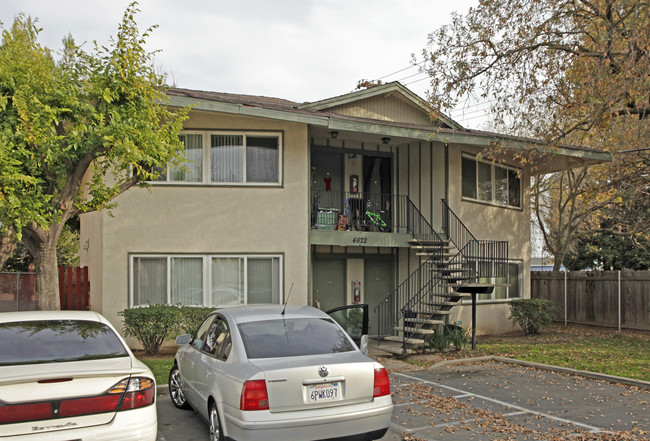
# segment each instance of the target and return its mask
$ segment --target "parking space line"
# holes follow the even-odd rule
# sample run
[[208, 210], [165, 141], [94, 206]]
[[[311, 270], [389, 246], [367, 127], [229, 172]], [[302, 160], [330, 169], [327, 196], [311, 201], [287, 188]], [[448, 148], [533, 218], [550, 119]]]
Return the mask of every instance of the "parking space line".
[[512, 412], [502, 415], [508, 417], [512, 416], [525, 415], [528, 413], [524, 411], [519, 411], [515, 412]]
[[394, 373], [394, 375], [413, 380], [436, 387], [449, 390], [455, 393], [470, 396], [524, 412], [530, 414], [550, 419], [556, 421], [577, 426], [590, 431], [594, 433], [607, 432], [607, 430], [575, 421], [558, 417], [516, 405], [492, 398], [466, 391], [442, 384], [437, 383], [427, 380], [401, 373]]
[[410, 406], [414, 405], [414, 403], [412, 402], [408, 402], [404, 403], [394, 404], [394, 408]]

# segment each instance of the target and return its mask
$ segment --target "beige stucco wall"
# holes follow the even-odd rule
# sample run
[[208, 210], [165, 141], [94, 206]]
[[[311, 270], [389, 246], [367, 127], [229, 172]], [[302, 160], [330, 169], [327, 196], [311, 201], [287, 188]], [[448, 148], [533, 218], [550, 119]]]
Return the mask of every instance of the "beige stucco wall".
[[[469, 146], [457, 145], [450, 145], [449, 152], [449, 168], [450, 172], [449, 191], [449, 203], [451, 208], [474, 235], [481, 240], [506, 240], [509, 244], [509, 258], [511, 262], [521, 262], [521, 291], [522, 297], [530, 298], [530, 207], [529, 203], [530, 189], [530, 180], [529, 173], [524, 169], [521, 174], [522, 192], [522, 209], [515, 209], [462, 200], [461, 169], [461, 161], [462, 153], [478, 154], [480, 151]], [[501, 333], [515, 329], [507, 318], [509, 314], [509, 303], [505, 301], [496, 301], [492, 303], [480, 302], [477, 308], [477, 327], [481, 333]], [[471, 323], [471, 306], [463, 306], [461, 312], [453, 312], [468, 327]]]
[[122, 323], [117, 313], [129, 306], [129, 253], [278, 254], [283, 255], [283, 297], [287, 293], [290, 286], [294, 285], [289, 304], [306, 304], [308, 296], [309, 227], [308, 182], [309, 165], [307, 127], [302, 124], [197, 111], [193, 111], [190, 119], [185, 125], [186, 129], [266, 130], [283, 133], [283, 182], [281, 187], [236, 187], [153, 184], [150, 189], [132, 189], [118, 198], [118, 207], [112, 210], [113, 218], [105, 212], [82, 217], [82, 245], [88, 243], [88, 251], [82, 253], [82, 265], [90, 266], [91, 297], [94, 309], [99, 311], [120, 329]]

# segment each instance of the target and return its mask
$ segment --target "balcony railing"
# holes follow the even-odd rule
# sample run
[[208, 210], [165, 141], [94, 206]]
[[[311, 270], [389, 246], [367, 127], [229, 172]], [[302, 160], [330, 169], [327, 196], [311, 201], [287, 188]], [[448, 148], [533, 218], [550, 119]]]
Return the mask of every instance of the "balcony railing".
[[358, 192], [312, 191], [312, 214], [311, 218], [312, 228], [326, 230], [349, 231], [368, 231], [388, 233], [408, 233], [421, 240], [436, 240], [440, 238], [428, 221], [424, 218], [418, 209], [407, 196], [386, 194]]

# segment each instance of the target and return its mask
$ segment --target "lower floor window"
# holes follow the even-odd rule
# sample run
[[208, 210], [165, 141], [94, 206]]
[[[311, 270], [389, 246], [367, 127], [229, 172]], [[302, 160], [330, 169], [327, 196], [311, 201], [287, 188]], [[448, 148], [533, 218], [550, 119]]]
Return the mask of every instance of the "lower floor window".
[[493, 280], [496, 286], [491, 294], [480, 294], [477, 296], [477, 300], [500, 300], [518, 298], [521, 296], [521, 270], [520, 272], [521, 263], [517, 263], [509, 262], [507, 265], [508, 277], [495, 277], [490, 280], [484, 279], [480, 279], [479, 282], [485, 283], [489, 283]]
[[130, 259], [131, 271], [131, 306], [154, 304], [171, 304], [217, 306], [239, 305], [259, 303], [280, 303], [281, 281], [281, 256], [267, 256], [247, 255], [243, 256], [199, 255], [190, 256], [180, 255], [132, 255]]

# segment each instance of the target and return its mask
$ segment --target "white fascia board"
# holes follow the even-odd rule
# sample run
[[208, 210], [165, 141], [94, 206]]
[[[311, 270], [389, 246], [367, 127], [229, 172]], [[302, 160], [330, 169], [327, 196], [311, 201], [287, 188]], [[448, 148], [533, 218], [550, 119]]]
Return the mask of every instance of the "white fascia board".
[[432, 130], [409, 128], [383, 124], [352, 121], [329, 116], [308, 115], [286, 111], [247, 106], [240, 104], [206, 100], [188, 97], [169, 96], [169, 105], [177, 107], [189, 106], [194, 109], [267, 118], [307, 124], [317, 126], [326, 127], [330, 130], [348, 131], [378, 135], [408, 138], [445, 143], [464, 144], [482, 147], [488, 147], [497, 143], [508, 149], [515, 150], [529, 150], [531, 146], [535, 146], [542, 153], [553, 154], [602, 162], [611, 161], [611, 154], [604, 152], [597, 152], [561, 147], [550, 148], [533, 143], [497, 135], [493, 136], [482, 134], [440, 132]]
[[252, 116], [302, 123], [327, 127], [329, 119], [328, 117], [315, 116], [279, 110], [270, 109], [241, 105], [243, 104], [230, 103], [200, 99], [189, 97], [169, 96], [169, 105], [177, 107], [184, 107], [188, 106], [193, 109]]

